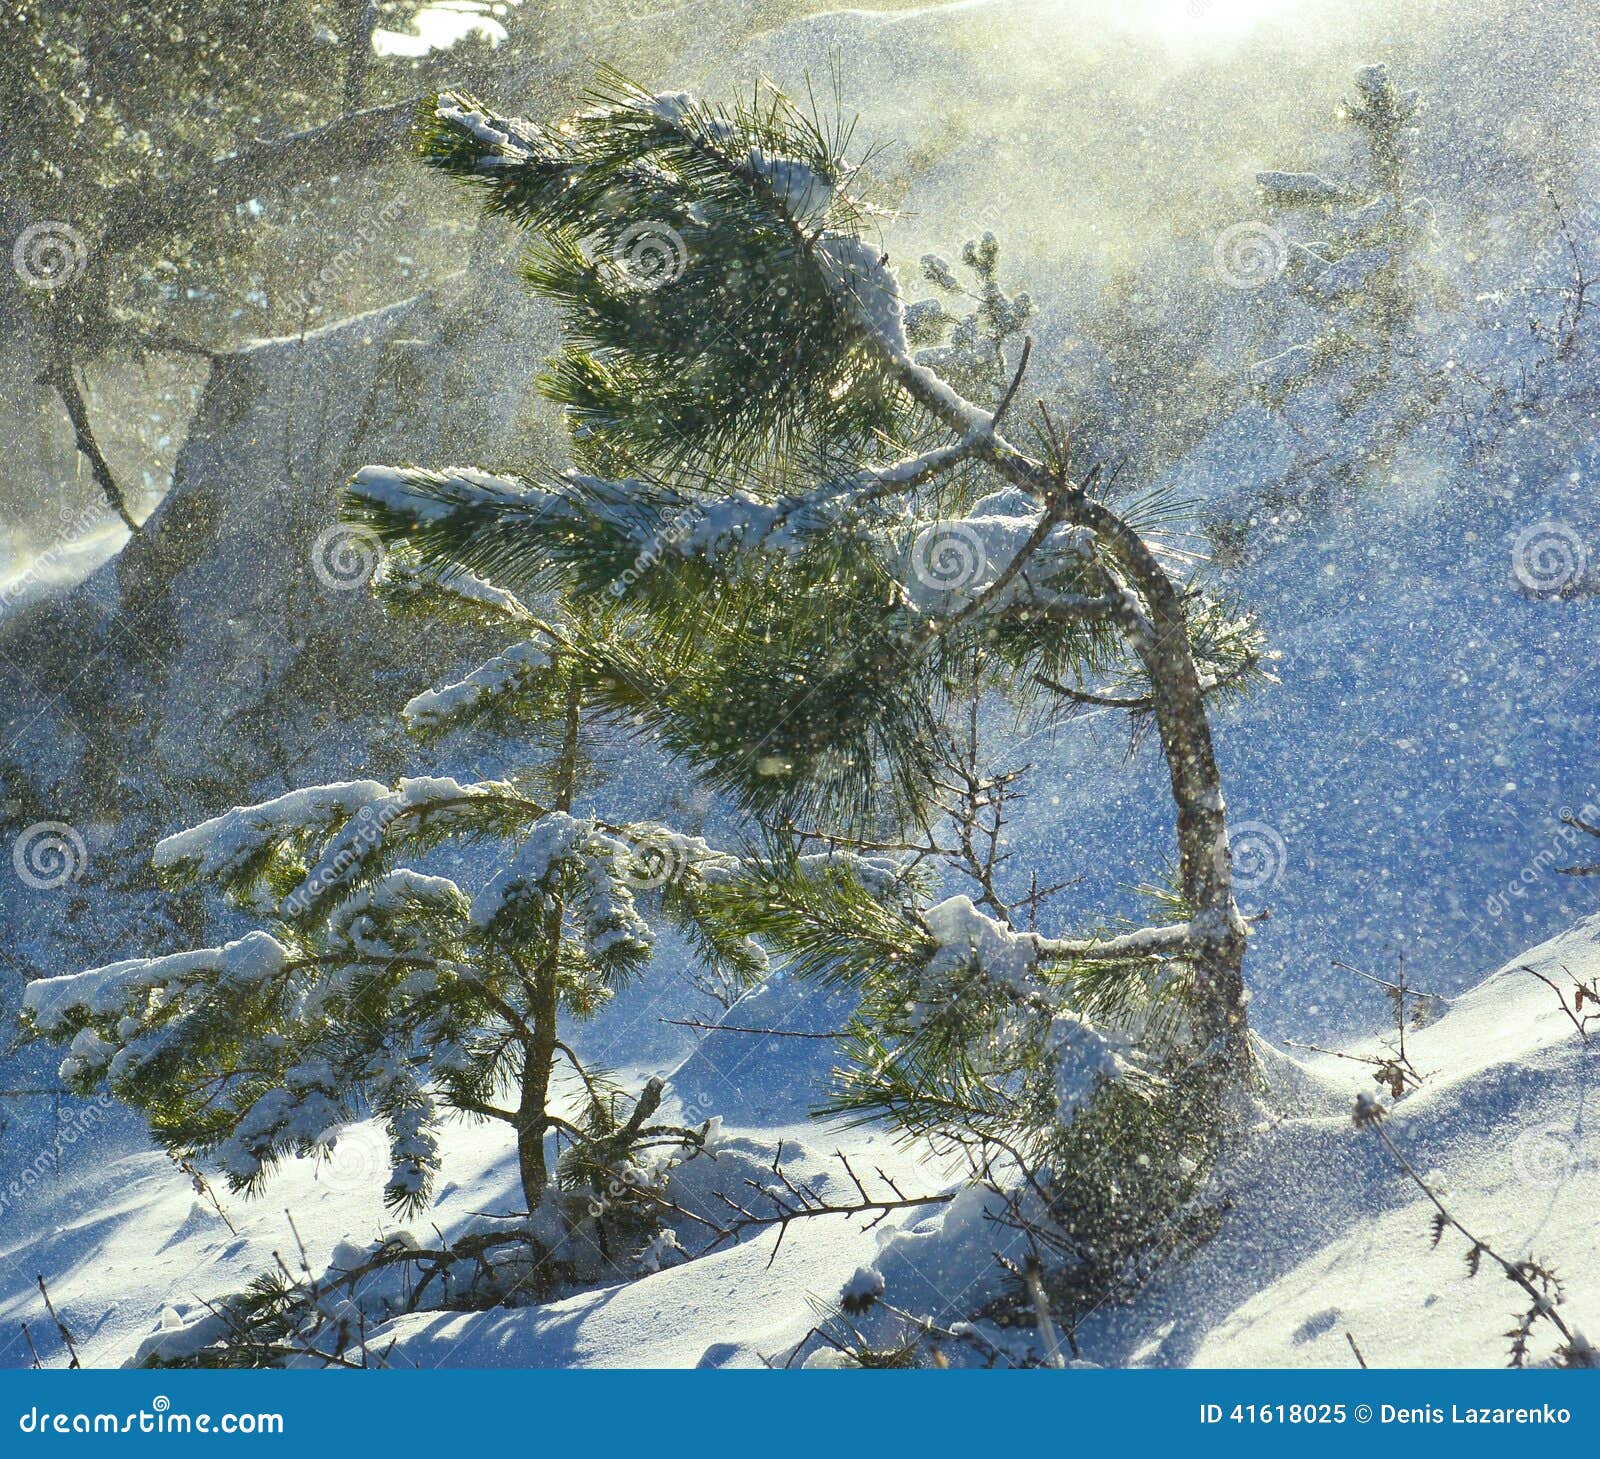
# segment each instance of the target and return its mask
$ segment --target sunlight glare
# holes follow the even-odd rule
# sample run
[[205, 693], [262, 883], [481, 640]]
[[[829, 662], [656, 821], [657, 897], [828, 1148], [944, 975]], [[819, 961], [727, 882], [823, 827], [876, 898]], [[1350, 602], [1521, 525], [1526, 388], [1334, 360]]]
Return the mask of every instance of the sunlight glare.
[[1186, 42], [1239, 38], [1263, 22], [1296, 8], [1299, 0], [1135, 0], [1125, 17], [1137, 29], [1156, 33], [1171, 41]]

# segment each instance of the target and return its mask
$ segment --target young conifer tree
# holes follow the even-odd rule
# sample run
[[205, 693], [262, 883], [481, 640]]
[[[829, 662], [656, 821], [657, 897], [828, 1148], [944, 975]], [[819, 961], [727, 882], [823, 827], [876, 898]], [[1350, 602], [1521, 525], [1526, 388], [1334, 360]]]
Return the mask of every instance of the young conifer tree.
[[[1026, 367], [1028, 299], [1003, 293], [991, 237], [966, 246], [970, 287], [940, 258], [924, 259], [925, 278], [972, 309], [952, 314], [937, 298], [906, 307], [846, 158], [852, 136], [768, 89], [727, 109], [605, 77], [587, 110], [556, 127], [503, 116], [472, 98], [445, 95], [423, 113], [423, 154], [533, 236], [528, 278], [563, 309], [567, 335], [544, 386], [568, 411], [577, 469], [535, 477], [368, 467], [351, 484], [350, 515], [432, 567], [467, 567], [527, 594], [555, 587], [614, 606], [630, 630], [585, 648], [610, 709], [656, 736], [763, 829], [760, 846], [706, 892], [705, 909], [727, 938], [751, 932], [790, 959], [797, 974], [847, 980], [861, 992], [837, 1107], [959, 1143], [995, 1141], [1070, 1182], [1096, 1119], [1170, 1144], [1168, 1202], [1219, 1136], [1226, 1097], [1250, 1077], [1242, 964], [1247, 930], [1233, 899], [1226, 816], [1206, 703], [1257, 673], [1262, 651], [1253, 624], [1173, 575], [1132, 514], [1113, 505], [1098, 472], [1077, 473], [1065, 434], [1041, 404], [1030, 449], [1004, 431]], [[986, 713], [1003, 700], [1044, 718], [1095, 705], [1154, 724], [1175, 804], [1176, 869], [1162, 917], [1119, 931], [1103, 915], [1053, 936], [1036, 927], [1043, 895], [988, 835], [1022, 771], [986, 764], [980, 742]]]
[[1431, 204], [1415, 193], [1409, 167], [1422, 107], [1416, 92], [1400, 92], [1383, 63], [1357, 70], [1354, 94], [1340, 105], [1338, 117], [1360, 139], [1360, 174], [1342, 183], [1314, 173], [1271, 171], [1256, 175], [1264, 200], [1274, 214], [1301, 219], [1306, 236], [1288, 241], [1286, 275], [1295, 291], [1318, 315], [1315, 335], [1254, 366], [1251, 379], [1267, 401], [1282, 409], [1298, 394], [1317, 384], [1331, 394], [1345, 436], [1355, 444], [1338, 464], [1359, 475], [1389, 459], [1395, 446], [1417, 427], [1440, 397], [1436, 381], [1419, 356], [1417, 330], [1423, 306], [1445, 299], [1441, 282], [1424, 257], [1433, 233]]
[[[179, 1159], [214, 1158], [235, 1188], [259, 1189], [281, 1158], [329, 1149], [350, 1120], [380, 1116], [391, 1143], [386, 1202], [406, 1215], [426, 1205], [439, 1169], [438, 1125], [449, 1114], [504, 1124], [515, 1138], [523, 1198], [536, 1213], [556, 1174], [565, 1188], [601, 1188], [650, 1145], [695, 1145], [696, 1132], [655, 1123], [661, 1080], [631, 1098], [570, 1048], [565, 1023], [591, 1015], [650, 962], [654, 937], [638, 906], [645, 899], [686, 932], [701, 954], [748, 980], [762, 968], [760, 949], [701, 918], [706, 883], [735, 864], [700, 840], [651, 822], [607, 823], [582, 806], [601, 693], [591, 671], [615, 627], [601, 614], [541, 618], [512, 595], [463, 570], [420, 571], [402, 549], [385, 562], [379, 584], [396, 610], [450, 616], [508, 636], [507, 647], [457, 682], [416, 696], [403, 709], [408, 728], [427, 739], [471, 725], [495, 729], [525, 767], [508, 778], [466, 781], [443, 775], [313, 786], [228, 812], [158, 843], [155, 865], [174, 882], [212, 882], [269, 925], [223, 946], [131, 960], [27, 986], [23, 1017], [37, 1034], [70, 1045], [60, 1075], [78, 1093], [102, 1088], [147, 1114], [153, 1136]], [[475, 891], [464, 890], [458, 864], [478, 872]]]

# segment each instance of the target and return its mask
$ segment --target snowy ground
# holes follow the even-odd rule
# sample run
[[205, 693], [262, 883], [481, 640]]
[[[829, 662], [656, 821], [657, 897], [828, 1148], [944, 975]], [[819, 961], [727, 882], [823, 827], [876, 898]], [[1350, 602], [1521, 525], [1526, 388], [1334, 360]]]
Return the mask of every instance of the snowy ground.
[[[1348, 1332], [1373, 1366], [1494, 1366], [1505, 1362], [1504, 1331], [1521, 1295], [1491, 1269], [1468, 1279], [1464, 1243], [1452, 1234], [1430, 1249], [1430, 1206], [1348, 1114], [1356, 1091], [1372, 1088], [1367, 1067], [1333, 1056], [1266, 1053], [1270, 1091], [1259, 1127], [1224, 1182], [1233, 1204], [1217, 1237], [1171, 1259], [1142, 1290], [1082, 1321], [1077, 1336], [1087, 1361], [1128, 1366], [1342, 1366], [1352, 1362]], [[1447, 1204], [1468, 1227], [1512, 1258], [1534, 1253], [1568, 1279], [1568, 1322], [1600, 1331], [1596, 1214], [1600, 1209], [1600, 1144], [1591, 1112], [1597, 1064], [1548, 989], [1519, 966], [1526, 962], [1559, 981], [1600, 974], [1600, 918], [1590, 918], [1457, 996], [1407, 1047], [1426, 1083], [1403, 1101], [1388, 1128], [1419, 1170], [1444, 1182]], [[288, 1209], [314, 1263], [345, 1238], [363, 1242], [395, 1227], [379, 1205], [383, 1142], [356, 1126], [322, 1166], [294, 1162], [259, 1199], [222, 1198], [237, 1235], [159, 1154], [128, 1154], [10, 1212], [0, 1251], [0, 1363], [29, 1362], [21, 1321], [50, 1362], [63, 1356], [33, 1281], [41, 1273], [89, 1365], [118, 1364], [163, 1320], [170, 1325], [294, 1249]], [[836, 1217], [796, 1223], [774, 1257], [771, 1234], [635, 1281], [545, 1305], [477, 1314], [416, 1314], [373, 1334], [369, 1344], [398, 1366], [751, 1366], [786, 1356], [858, 1266], [875, 1262], [887, 1277], [889, 1300], [959, 1311], [983, 1286], [982, 1253], [995, 1239], [969, 1202], [868, 1233]], [[715, 1092], [734, 1140], [724, 1160], [741, 1168], [783, 1145], [785, 1169], [835, 1188], [845, 1179], [831, 1152], [841, 1148], [862, 1168], [884, 1167], [905, 1189], [938, 1190], [946, 1173], [870, 1132], [836, 1130], [795, 1119], [825, 1044], [728, 1033], [711, 1034], [679, 1071], [674, 1090], [693, 1111]], [[516, 1206], [514, 1159], [498, 1129], [457, 1127], [450, 1138], [443, 1191], [431, 1218], [447, 1231], [477, 1213]], [[760, 1015], [793, 1013], [777, 989], [756, 1000]], [[958, 1290], [942, 1278], [948, 1270], [975, 1285]]]

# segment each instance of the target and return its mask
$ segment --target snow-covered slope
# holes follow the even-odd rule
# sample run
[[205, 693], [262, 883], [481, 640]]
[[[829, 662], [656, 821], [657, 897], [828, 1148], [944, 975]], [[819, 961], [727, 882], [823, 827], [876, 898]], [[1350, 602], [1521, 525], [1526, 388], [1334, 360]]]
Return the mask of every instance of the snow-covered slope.
[[[1304, 1067], [1334, 1099], [1327, 1115], [1305, 1110], [1262, 1132], [1230, 1181], [1233, 1209], [1217, 1240], [1154, 1282], [1126, 1312], [1109, 1313], [1085, 1335], [1090, 1349], [1103, 1340], [1105, 1361], [1223, 1366], [1342, 1365], [1352, 1361], [1345, 1333], [1352, 1333], [1373, 1366], [1492, 1366], [1505, 1363], [1507, 1321], [1527, 1300], [1491, 1267], [1469, 1280], [1466, 1243], [1453, 1232], [1431, 1246], [1432, 1207], [1369, 1134], [1354, 1129], [1349, 1113], [1355, 1093], [1375, 1090], [1368, 1066], [1324, 1055]], [[1568, 971], [1588, 981], [1600, 967], [1600, 918], [1590, 918], [1511, 962], [1452, 1001], [1438, 1021], [1409, 1035], [1407, 1052], [1427, 1082], [1397, 1105], [1388, 1131], [1417, 1170], [1442, 1187], [1446, 1205], [1470, 1230], [1513, 1259], [1533, 1254], [1567, 1279], [1569, 1323], [1591, 1334], [1600, 1328], [1594, 1213], [1600, 1206], [1600, 1140], [1591, 1111], [1600, 1072], [1600, 1045], [1583, 1043], [1550, 989], [1524, 969], [1530, 966], [1566, 986]], [[1372, 1041], [1348, 1052], [1373, 1053]], [[1413, 971], [1424, 987], [1425, 963]]]
[[[1430, 1205], [1349, 1115], [1356, 1092], [1373, 1089], [1367, 1066], [1329, 1055], [1303, 1061], [1263, 1048], [1268, 1089], [1256, 1128], [1217, 1182], [1227, 1210], [1213, 1239], [1170, 1256], [1149, 1282], [1079, 1321], [1076, 1337], [1086, 1361], [1118, 1365], [1344, 1366], [1352, 1362], [1347, 1331], [1374, 1366], [1495, 1365], [1505, 1362], [1504, 1330], [1520, 1295], [1489, 1267], [1470, 1280], [1454, 1233], [1430, 1248]], [[833, 1216], [795, 1223], [775, 1253], [772, 1232], [622, 1285], [539, 1306], [403, 1317], [368, 1338], [394, 1365], [746, 1366], [789, 1359], [855, 1269], [873, 1263], [885, 1277], [888, 1301], [947, 1319], [974, 1308], [998, 1274], [991, 1254], [1000, 1237], [972, 1197], [865, 1232]], [[1550, 990], [1521, 967], [1526, 963], [1560, 982], [1600, 975], [1600, 917], [1525, 954], [1455, 999], [1407, 1044], [1425, 1084], [1398, 1104], [1387, 1129], [1468, 1228], [1513, 1259], [1534, 1253], [1567, 1279], [1569, 1324], [1600, 1330], [1594, 1213], [1600, 1206], [1600, 1141], [1588, 1109], [1596, 1094], [1596, 1048], [1581, 1041]], [[157, 1155], [131, 1155], [8, 1211], [0, 1243], [0, 1362], [26, 1362], [19, 1322], [25, 1319], [46, 1356], [60, 1356], [32, 1277], [41, 1272], [88, 1362], [119, 1363], [163, 1320], [171, 1326], [269, 1264], [274, 1250], [296, 1259], [287, 1209], [316, 1264], [342, 1240], [367, 1241], [395, 1227], [378, 1204], [385, 1144], [366, 1127], [355, 1127], [321, 1169], [294, 1162], [261, 1199], [221, 1198], [238, 1234]], [[908, 1193], [944, 1190], [951, 1173], [870, 1133], [794, 1124], [787, 1106], [766, 1121], [774, 1087], [808, 1085], [814, 1061], [805, 1041], [766, 1039], [712, 1032], [679, 1071], [672, 1088], [696, 1118], [707, 1112], [700, 1093], [715, 1081], [728, 1139], [705, 1179], [737, 1191], [781, 1149], [784, 1169], [834, 1197], [849, 1193], [837, 1148], [864, 1172], [882, 1166]], [[448, 1137], [446, 1177], [433, 1219], [446, 1230], [517, 1203], [513, 1152], [498, 1132], [455, 1127]], [[787, 1010], [770, 993], [736, 1009], [729, 1022], [748, 1027]]]

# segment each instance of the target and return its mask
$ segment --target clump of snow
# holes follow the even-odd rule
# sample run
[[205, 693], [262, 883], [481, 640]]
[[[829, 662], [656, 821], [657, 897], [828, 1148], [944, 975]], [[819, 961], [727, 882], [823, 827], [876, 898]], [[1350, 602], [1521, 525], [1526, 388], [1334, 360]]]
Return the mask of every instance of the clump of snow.
[[836, 182], [820, 175], [806, 163], [798, 159], [773, 155], [760, 148], [751, 148], [746, 159], [746, 166], [752, 174], [765, 180], [788, 216], [800, 227], [811, 230], [821, 228], [836, 193]]
[[564, 812], [550, 812], [540, 819], [510, 859], [473, 900], [470, 915], [473, 926], [488, 931], [529, 906], [543, 907], [562, 869], [577, 871], [584, 944], [590, 955], [601, 958], [644, 954], [653, 945], [654, 935], [637, 911], [627, 878], [636, 868], [635, 852], [624, 840], [600, 829], [593, 820], [579, 820]]
[[455, 101], [442, 100], [435, 106], [435, 116], [441, 121], [468, 135], [489, 151], [478, 163], [481, 170], [526, 162], [541, 151], [535, 129], [525, 121], [504, 118], [492, 119], [482, 111]]
[[203, 974], [215, 975], [220, 984], [242, 985], [268, 980], [281, 972], [289, 959], [288, 949], [264, 931], [253, 931], [244, 938], [217, 948], [199, 949], [152, 958], [132, 958], [77, 973], [32, 981], [24, 989], [23, 1006], [35, 1025], [46, 1034], [62, 1030], [74, 1014], [104, 1015], [132, 1009], [155, 990]]
[[383, 846], [389, 830], [400, 823], [426, 819], [436, 824], [471, 817], [482, 803], [515, 794], [508, 782], [488, 781], [463, 784], [450, 776], [402, 777], [394, 791], [380, 785], [381, 792], [362, 805], [326, 843], [316, 863], [306, 873], [299, 884], [278, 904], [281, 916], [301, 917], [333, 892], [353, 882]]
[[843, 297], [854, 314], [895, 356], [904, 356], [908, 348], [903, 304], [898, 285], [878, 250], [865, 240], [845, 235], [826, 236], [816, 246], [816, 255], [835, 290]]
[[485, 928], [492, 926], [506, 910], [529, 898], [542, 899], [549, 887], [553, 870], [568, 859], [593, 831], [591, 825], [563, 812], [551, 812], [539, 820], [511, 858], [473, 899], [470, 916], [474, 927]]
[[[986, 592], [1023, 552], [1039, 524], [1042, 509], [1036, 501], [1018, 492], [1005, 490], [982, 498], [966, 515], [927, 523], [905, 545], [905, 565], [900, 574], [910, 605], [930, 617], [947, 616]], [[997, 612], [1027, 601], [1053, 599], [1052, 583], [1093, 556], [1097, 539], [1091, 530], [1067, 524], [1055, 525], [1001, 591], [987, 600], [986, 608]]]
[[850, 1315], [859, 1315], [868, 1311], [883, 1297], [885, 1289], [884, 1276], [873, 1266], [863, 1266], [858, 1268], [840, 1289], [839, 1304], [842, 1311]]
[[979, 911], [967, 895], [955, 895], [927, 909], [921, 916], [938, 947], [926, 965], [927, 974], [934, 978], [977, 964], [987, 978], [1020, 989], [1038, 963], [1038, 946], [1032, 937], [1014, 932], [999, 921]]
[[685, 118], [693, 114], [696, 100], [690, 93], [681, 92], [659, 93], [646, 102], [642, 109], [675, 126], [681, 126]]
[[[445, 877], [425, 874], [409, 868], [397, 868], [384, 874], [343, 901], [329, 914], [327, 928], [331, 941], [347, 945], [354, 951], [375, 956], [390, 955], [396, 952], [378, 933], [383, 914], [420, 906], [463, 912], [468, 904], [456, 882]], [[426, 973], [420, 970], [411, 977], [420, 980]]]
[[374, 587], [382, 587], [395, 596], [415, 595], [431, 589], [441, 591], [463, 601], [494, 609], [505, 617], [526, 621], [532, 617], [525, 605], [513, 594], [465, 569], [452, 570], [445, 576], [436, 577], [423, 575], [411, 564], [388, 554], [384, 557], [373, 579]]
[[242, 986], [266, 982], [282, 972], [289, 958], [288, 949], [264, 931], [256, 930], [224, 947], [219, 961], [220, 985]]
[[152, 861], [160, 869], [189, 864], [198, 875], [225, 880], [267, 844], [288, 832], [318, 830], [354, 816], [373, 801], [388, 794], [388, 786], [374, 780], [360, 780], [301, 788], [257, 805], [234, 808], [199, 825], [159, 840]]
[[536, 508], [550, 504], [550, 494], [517, 479], [485, 472], [474, 467], [453, 467], [438, 471], [370, 465], [358, 469], [347, 489], [352, 496], [425, 523], [441, 519], [463, 505], [518, 505]]
[[228, 1336], [229, 1326], [226, 1316], [220, 1312], [203, 1311], [187, 1320], [171, 1307], [163, 1309], [160, 1325], [157, 1330], [139, 1342], [128, 1365], [137, 1368], [154, 1364], [173, 1365], [193, 1358], [207, 1348], [223, 1341]]
[[858, 1361], [848, 1353], [836, 1348], [824, 1346], [814, 1349], [806, 1354], [800, 1365], [802, 1369], [836, 1371], [857, 1369], [861, 1366]]
[[549, 663], [549, 657], [532, 642], [516, 644], [488, 661], [457, 682], [418, 694], [403, 707], [402, 716], [410, 729], [416, 731], [435, 729], [451, 720], [476, 710], [489, 700], [526, 689]]
[[1095, 1027], [1086, 1019], [1069, 1011], [1061, 1011], [1052, 1020], [1045, 1047], [1054, 1065], [1058, 1117], [1065, 1126], [1092, 1102], [1106, 1084], [1118, 1082], [1132, 1072], [1133, 1066], [1126, 1057], [1131, 1051], [1131, 1041]]
[[689, 1254], [680, 1243], [676, 1232], [670, 1228], [663, 1228], [651, 1240], [637, 1259], [642, 1270], [647, 1273], [659, 1272], [674, 1262], [688, 1259]]

